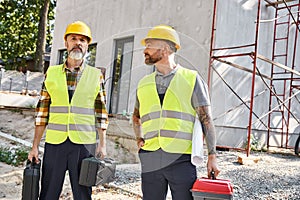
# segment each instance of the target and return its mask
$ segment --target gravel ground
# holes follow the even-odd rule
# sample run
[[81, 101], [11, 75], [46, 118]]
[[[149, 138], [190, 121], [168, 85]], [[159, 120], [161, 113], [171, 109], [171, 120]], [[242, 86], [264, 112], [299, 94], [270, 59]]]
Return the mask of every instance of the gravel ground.
[[[267, 200], [293, 200], [300, 199], [300, 157], [295, 155], [291, 150], [280, 149], [276, 149], [276, 153], [251, 153], [249, 162], [243, 165], [237, 162], [239, 156], [245, 156], [245, 152], [229, 151], [218, 151], [218, 161], [221, 171], [218, 178], [223, 179], [230, 179], [234, 189], [233, 199], [240, 200], [256, 199]], [[141, 200], [141, 194], [140, 164], [122, 164], [117, 165], [116, 180], [108, 185], [93, 187], [93, 200]], [[11, 200], [21, 199], [23, 166], [15, 167], [0, 163], [0, 199]], [[0, 131], [14, 135], [28, 141], [32, 140], [33, 121], [32, 117], [20, 115], [20, 113], [0, 110]], [[72, 200], [71, 189], [67, 177], [60, 200]], [[115, 147], [113, 142], [109, 142], [110, 149], [117, 160], [126, 154], [124, 149]], [[205, 162], [198, 170], [198, 177], [206, 176]], [[6, 140], [0, 137], [0, 143], [3, 145], [15, 145], [15, 143], [11, 144]], [[257, 164], [250, 160], [253, 159], [258, 159]], [[167, 199], [171, 199], [170, 194]]]
[[[218, 158], [218, 162], [221, 169], [221, 172], [218, 178], [231, 180], [234, 190], [233, 199], [241, 199], [245, 200], [252, 199], [270, 200], [276, 199], [281, 200], [286, 199], [293, 200], [300, 199], [300, 157], [294, 155], [291, 151], [287, 150], [280, 153], [252, 153], [249, 158], [254, 158], [258, 159], [258, 163], [250, 162], [248, 164], [242, 165], [237, 162], [238, 156], [245, 156], [245, 153], [233, 152], [219, 152]], [[203, 166], [199, 171], [200, 174], [205, 174], [205, 169]]]
[[[230, 151], [228, 152], [218, 152], [218, 161], [221, 172], [218, 178], [221, 179], [229, 179], [233, 185], [233, 199], [242, 200], [258, 199], [263, 200], [300, 200], [300, 157], [294, 155], [292, 151], [288, 150], [278, 150], [281, 152], [273, 153], [252, 153], [249, 157], [250, 161], [243, 165], [237, 162], [239, 156], [246, 156], [243, 152]], [[133, 193], [141, 194], [140, 187], [140, 170], [139, 165], [131, 165], [127, 166], [122, 166], [117, 173], [117, 179], [113, 184]], [[206, 176], [205, 162], [203, 166], [198, 168], [198, 177], [202, 177]], [[257, 163], [253, 162], [253, 159], [258, 159]]]

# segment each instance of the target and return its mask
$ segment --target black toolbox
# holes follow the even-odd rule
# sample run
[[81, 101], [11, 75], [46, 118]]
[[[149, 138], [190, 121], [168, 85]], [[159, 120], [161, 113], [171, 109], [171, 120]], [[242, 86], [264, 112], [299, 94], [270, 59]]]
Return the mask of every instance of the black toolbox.
[[93, 186], [106, 183], [112, 182], [115, 178], [116, 163], [114, 160], [107, 158], [101, 160], [94, 157], [84, 158], [81, 165], [81, 169], [80, 173], [79, 182], [80, 185], [89, 186]]
[[25, 170], [24, 168], [23, 177], [22, 196], [22, 200], [38, 200], [39, 194], [39, 188], [40, 172], [41, 160], [37, 165], [34, 160], [34, 158], [32, 163], [30, 160], [27, 160]]

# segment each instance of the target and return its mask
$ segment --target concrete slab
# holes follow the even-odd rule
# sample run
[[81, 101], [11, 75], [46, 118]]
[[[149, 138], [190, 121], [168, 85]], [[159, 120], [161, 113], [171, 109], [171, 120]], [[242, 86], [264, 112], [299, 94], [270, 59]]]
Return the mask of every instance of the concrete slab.
[[22, 107], [27, 107], [29, 108], [36, 107], [39, 97], [37, 96], [33, 97], [33, 96], [24, 95], [13, 93], [1, 93], [0, 91], [0, 106], [5, 106]]

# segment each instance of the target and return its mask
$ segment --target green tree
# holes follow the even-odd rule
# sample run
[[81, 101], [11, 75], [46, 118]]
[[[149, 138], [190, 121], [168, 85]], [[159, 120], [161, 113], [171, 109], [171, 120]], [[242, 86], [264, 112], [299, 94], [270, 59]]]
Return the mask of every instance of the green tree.
[[34, 67], [35, 71], [43, 72], [44, 70], [44, 56], [46, 44], [47, 23], [47, 18], [50, 2], [50, 0], [44, 0], [44, 1], [39, 13], [40, 18], [39, 20], [38, 33], [36, 45], [35, 58], [35, 62]]
[[[16, 69], [18, 65], [23, 65], [28, 58], [34, 58], [37, 44], [39, 28], [40, 18], [40, 12], [43, 8], [46, 0], [1, 0], [0, 3], [0, 58], [4, 61], [6, 69]], [[54, 20], [54, 11], [56, 0], [50, 0], [49, 11], [47, 9], [48, 16], [46, 19], [47, 23], [45, 23], [47, 27], [46, 35], [46, 41], [47, 45], [51, 45], [51, 30], [53, 28], [50, 24], [51, 20]]]

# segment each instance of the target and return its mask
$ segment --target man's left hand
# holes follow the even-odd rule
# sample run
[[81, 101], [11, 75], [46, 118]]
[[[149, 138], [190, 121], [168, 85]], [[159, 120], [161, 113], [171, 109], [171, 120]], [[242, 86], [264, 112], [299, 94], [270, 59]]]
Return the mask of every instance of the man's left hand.
[[220, 172], [219, 168], [217, 164], [217, 161], [216, 154], [210, 154], [212, 155], [208, 155], [207, 168], [207, 172], [208, 178], [212, 178], [211, 176], [211, 172], [214, 172], [214, 177], [217, 177]]
[[96, 150], [96, 157], [101, 157], [99, 158], [104, 159], [105, 158], [107, 154], [106, 150], [106, 146], [101, 146], [99, 143]]

